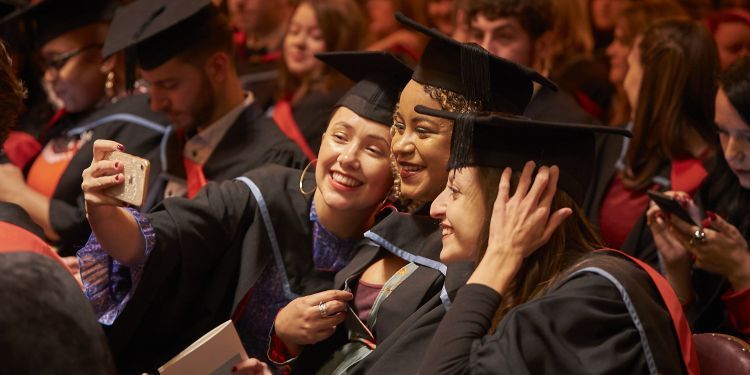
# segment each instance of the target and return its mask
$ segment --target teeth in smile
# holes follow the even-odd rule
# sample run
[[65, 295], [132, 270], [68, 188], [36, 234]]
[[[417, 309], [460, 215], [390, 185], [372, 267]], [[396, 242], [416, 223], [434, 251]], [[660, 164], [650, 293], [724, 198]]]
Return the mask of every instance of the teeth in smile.
[[362, 185], [362, 183], [350, 177], [344, 175], [337, 172], [332, 172], [332, 177], [334, 181], [342, 185], [349, 187], [357, 187], [361, 185]]
[[420, 166], [402, 165], [401, 166], [402, 170], [408, 171], [410, 172], [414, 172], [424, 169]]

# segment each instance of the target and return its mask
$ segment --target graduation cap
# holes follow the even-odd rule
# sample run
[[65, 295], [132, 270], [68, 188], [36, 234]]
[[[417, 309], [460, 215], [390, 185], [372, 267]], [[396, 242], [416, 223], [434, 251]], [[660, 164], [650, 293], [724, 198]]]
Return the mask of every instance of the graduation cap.
[[395, 16], [399, 22], [423, 34], [427, 35], [430, 39], [414, 72], [412, 79], [417, 82], [450, 90], [463, 95], [470, 101], [480, 103], [482, 110], [521, 114], [529, 102], [533, 93], [533, 81], [556, 91], [556, 84], [532, 69], [493, 55], [477, 44], [459, 42], [440, 32], [422, 25], [398, 12]]
[[351, 80], [357, 83], [343, 95], [336, 105], [346, 107], [363, 117], [383, 125], [390, 126], [392, 122], [394, 109], [399, 99], [400, 92], [410, 79], [412, 74], [412, 69], [390, 53], [384, 52], [329, 52], [316, 54], [316, 57]]
[[509, 167], [516, 171], [521, 170], [528, 160], [535, 161], [537, 165], [557, 165], [560, 169], [559, 188], [569, 194], [578, 204], [582, 205], [594, 170], [595, 156], [595, 137], [597, 133], [615, 134], [630, 137], [630, 131], [622, 128], [579, 124], [538, 121], [518, 116], [484, 113], [469, 113], [459, 114], [431, 109], [420, 105], [415, 107], [415, 111], [422, 114], [455, 120], [448, 168], [455, 169], [470, 166], [481, 166], [501, 169]]
[[[36, 46], [39, 47], [67, 32], [92, 24], [110, 21], [117, 4], [115, 0], [44, 0], [37, 3], [22, 7], [4, 17], [0, 22], [0, 24], [24, 20], [31, 23]], [[19, 1], [5, 1], [9, 3], [19, 3]]]
[[218, 10], [211, 4], [211, 0], [140, 0], [128, 5], [117, 9], [103, 49], [103, 54], [105, 58], [119, 51], [127, 49], [133, 49], [138, 63], [144, 71], [154, 69], [187, 49], [205, 34], [212, 25], [210, 21], [219, 15]]

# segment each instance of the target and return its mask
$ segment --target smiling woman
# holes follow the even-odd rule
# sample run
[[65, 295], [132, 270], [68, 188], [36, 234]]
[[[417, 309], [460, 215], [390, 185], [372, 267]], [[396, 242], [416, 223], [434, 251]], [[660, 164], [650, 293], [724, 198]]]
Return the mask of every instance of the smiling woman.
[[[452, 120], [416, 113], [413, 107], [420, 105], [437, 110], [446, 109], [459, 113], [475, 109], [521, 113], [531, 97], [533, 81], [552, 87], [552, 83], [535, 72], [503, 59], [492, 56], [477, 46], [462, 44], [399, 14], [396, 18], [407, 26], [431, 37], [413, 75], [401, 94], [393, 120], [393, 136], [392, 151], [400, 179], [401, 197], [411, 203], [414, 213], [392, 213], [364, 234], [367, 239], [356, 247], [351, 262], [337, 273], [334, 289], [352, 290], [352, 294], [331, 290], [298, 299], [280, 311], [275, 322], [275, 331], [287, 349], [286, 355], [277, 355], [272, 358], [282, 363], [291, 356], [298, 356], [293, 365], [295, 372], [303, 373], [415, 373], [436, 323], [445, 311], [443, 303], [450, 304], [449, 296], [444, 292], [445, 268], [439, 261], [439, 232], [435, 221], [426, 217], [424, 203], [433, 200], [444, 187], [447, 179], [448, 156], [452, 137], [466, 137], [465, 133], [453, 134], [454, 125]], [[345, 318], [351, 323], [355, 315], [363, 321], [355, 324], [340, 324]], [[353, 301], [353, 312], [344, 312], [349, 301]], [[428, 322], [416, 324], [423, 316], [428, 318]]]
[[323, 64], [314, 55], [321, 52], [361, 50], [362, 44], [362, 36], [365, 32], [365, 23], [364, 16], [354, 0], [306, 0], [300, 2], [294, 11], [283, 39], [282, 58], [279, 70], [278, 91], [272, 110], [273, 117], [282, 130], [303, 149], [309, 158], [313, 158], [320, 145], [321, 135], [325, 129], [330, 111], [346, 89], [347, 83], [337, 71]]
[[[319, 55], [322, 60], [358, 83], [342, 97], [324, 135], [315, 175], [277, 166], [269, 166], [248, 172], [235, 180], [209, 184], [192, 200], [171, 198], [153, 212], [143, 215], [118, 207], [116, 202], [100, 193], [103, 188], [123, 183], [113, 162], [101, 159], [102, 154], [119, 148], [115, 142], [100, 141], [94, 144], [95, 160], [84, 174], [83, 184], [90, 222], [96, 236], [78, 254], [85, 277], [85, 293], [94, 306], [101, 323], [110, 326], [115, 359], [121, 371], [138, 373], [154, 369], [220, 323], [233, 318], [248, 354], [265, 361], [269, 330], [278, 310], [296, 297], [329, 289], [334, 273], [348, 263], [354, 246], [367, 228], [372, 226], [393, 182], [388, 151], [390, 146], [389, 121], [398, 94], [412, 71], [389, 54], [352, 52]], [[114, 275], [123, 275], [130, 287], [114, 298], [108, 291], [120, 285]], [[311, 306], [301, 299], [308, 311], [316, 312], [318, 300]], [[174, 319], [170, 311], [183, 311], [179, 319]]]

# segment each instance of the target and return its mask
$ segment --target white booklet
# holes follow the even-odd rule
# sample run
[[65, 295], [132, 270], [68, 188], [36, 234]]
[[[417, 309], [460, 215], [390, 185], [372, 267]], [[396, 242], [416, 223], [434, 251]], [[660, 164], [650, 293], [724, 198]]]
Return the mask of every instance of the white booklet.
[[209, 375], [229, 375], [233, 366], [248, 358], [232, 321], [228, 320], [206, 334], [158, 369], [161, 375], [182, 374]]

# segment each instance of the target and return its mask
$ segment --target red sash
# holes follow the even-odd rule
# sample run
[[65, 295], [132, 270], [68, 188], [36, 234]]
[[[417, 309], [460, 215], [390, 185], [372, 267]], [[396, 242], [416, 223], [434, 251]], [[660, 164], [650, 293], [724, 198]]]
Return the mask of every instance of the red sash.
[[35, 253], [46, 256], [56, 261], [67, 270], [72, 273], [59, 256], [49, 245], [40, 238], [31, 232], [23, 228], [13, 224], [5, 222], [0, 222], [0, 253], [7, 252], [22, 251]]
[[29, 134], [21, 131], [11, 131], [2, 148], [10, 161], [19, 168], [23, 169], [41, 150], [42, 146], [36, 138]]
[[199, 192], [201, 188], [207, 184], [207, 181], [203, 172], [202, 165], [191, 160], [183, 156], [183, 162], [186, 173], [187, 183], [187, 195], [190, 200]]
[[[186, 174], [186, 180], [187, 196], [190, 200], [199, 192], [201, 188], [207, 184], [207, 180], [203, 171], [203, 165], [196, 162], [182, 155], [181, 157]], [[178, 140], [180, 153], [184, 153], [185, 139], [182, 129], [177, 129], [176, 135]]]
[[676, 294], [669, 283], [660, 273], [644, 262], [621, 251], [613, 249], [602, 249], [596, 251], [611, 251], [627, 257], [645, 271], [654, 283], [658, 290], [669, 312], [679, 340], [684, 363], [689, 375], [696, 375], [700, 374], [700, 369], [690, 327], [685, 317], [682, 306]]
[[317, 157], [310, 147], [299, 129], [299, 127], [293, 117], [290, 102], [285, 99], [281, 99], [275, 104], [272, 117], [279, 128], [286, 136], [297, 144], [309, 160], [315, 160]]

